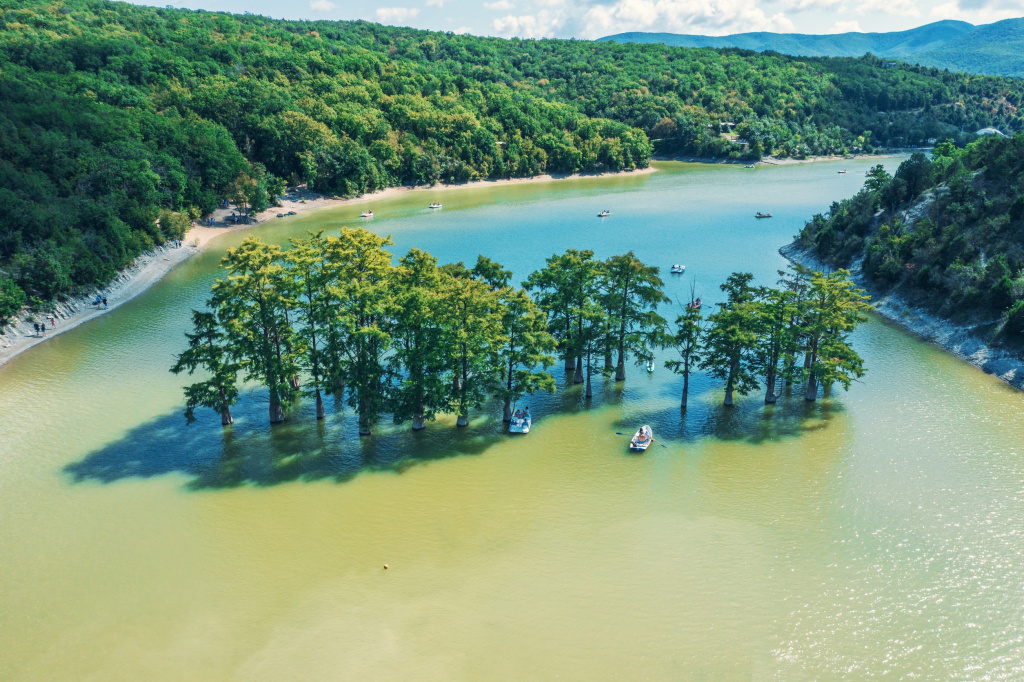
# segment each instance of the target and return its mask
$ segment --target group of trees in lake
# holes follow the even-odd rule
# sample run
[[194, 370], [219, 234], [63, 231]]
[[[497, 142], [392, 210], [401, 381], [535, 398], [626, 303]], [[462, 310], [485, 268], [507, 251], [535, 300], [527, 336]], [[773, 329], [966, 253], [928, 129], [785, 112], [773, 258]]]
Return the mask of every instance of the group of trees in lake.
[[1011, 137], [987, 136], [963, 148], [941, 142], [929, 157], [919, 153], [904, 161], [892, 176], [878, 165], [869, 172], [863, 189], [852, 198], [834, 203], [826, 214], [815, 215], [803, 228], [797, 242], [831, 264], [844, 267], [860, 260], [864, 275], [876, 286], [895, 289], [945, 316], [962, 321], [983, 321], [982, 333], [997, 335], [1018, 344], [1024, 337], [1024, 133]]
[[343, 229], [337, 237], [318, 233], [293, 242], [287, 251], [252, 237], [228, 253], [222, 261], [227, 277], [214, 283], [208, 311], [195, 311], [188, 349], [179, 356], [172, 372], [205, 373], [206, 379], [186, 387], [186, 418], [191, 421], [198, 406], [219, 410], [225, 425], [232, 423], [230, 408], [237, 398], [240, 378], [258, 381], [268, 392], [270, 422], [284, 421], [286, 409], [303, 393], [315, 399], [317, 419], [325, 418], [324, 394], [343, 400], [358, 416], [360, 434], [368, 434], [385, 412], [397, 422], [411, 421], [413, 429], [421, 429], [439, 413], [456, 413], [459, 426], [467, 426], [470, 413], [494, 394], [503, 400], [506, 421], [516, 400], [525, 394], [553, 389], [553, 378], [543, 370], [553, 362], [554, 339], [548, 334], [545, 317], [524, 291], [510, 284], [511, 273], [484, 256], [470, 269], [459, 263], [441, 265], [428, 253], [413, 248], [394, 265], [389, 240], [362, 229]]
[[891, 144], [910, 144], [988, 125], [1020, 128], [1018, 82], [886, 63], [876, 59], [801, 59], [740, 51], [552, 40], [504, 40], [381, 26], [364, 22], [292, 21], [92, 0], [17, 0], [0, 8], [0, 314], [27, 299], [38, 304], [105, 283], [143, 251], [179, 236], [189, 220], [207, 214], [225, 197], [256, 210], [272, 202], [287, 181], [330, 194], [349, 195], [400, 184], [426, 184], [560, 172], [625, 170], [646, 166], [653, 153], [752, 158], [764, 154], [796, 156], [863, 150]]
[[360, 229], [342, 229], [338, 235], [315, 234], [292, 241], [288, 250], [250, 237], [221, 261], [226, 277], [214, 283], [207, 310], [194, 312], [187, 347], [170, 371], [205, 377], [185, 387], [187, 421], [194, 421], [197, 407], [217, 409], [225, 426], [234, 422], [231, 413], [242, 380], [256, 381], [266, 389], [271, 423], [284, 421], [287, 409], [303, 395], [314, 398], [317, 419], [325, 418], [324, 395], [333, 396], [355, 410], [361, 434], [369, 434], [384, 414], [420, 430], [440, 414], [456, 414], [458, 426], [468, 426], [470, 414], [495, 396], [503, 402], [503, 417], [507, 422], [518, 399], [540, 390], [553, 391], [556, 383], [548, 370], [557, 351], [576, 384], [586, 383], [584, 397], [592, 398], [592, 376], [601, 375], [624, 382], [628, 363], [653, 362], [655, 349], [671, 346], [681, 355], [665, 365], [683, 376], [683, 405], [685, 409], [691, 372], [698, 367], [725, 381], [725, 405], [733, 405], [733, 393], [746, 394], [763, 379], [767, 388], [766, 402], [775, 402], [777, 381], [803, 377], [808, 401], [816, 399], [818, 388], [838, 382], [845, 387], [863, 372], [861, 360], [847, 341], [867, 305], [863, 293], [852, 286], [845, 270], [826, 275], [798, 268], [783, 278], [783, 288], [753, 287], [751, 274], [734, 273], [722, 287], [727, 298], [705, 322], [698, 304], [689, 300], [673, 334], [657, 309], [668, 302], [658, 268], [644, 264], [631, 252], [598, 261], [592, 251], [572, 249], [551, 257], [519, 287], [511, 284], [511, 272], [482, 255], [471, 269], [461, 263], [441, 264], [431, 255], [414, 247], [394, 264], [389, 239]]
[[720, 286], [726, 299], [717, 304], [717, 309], [704, 320], [701, 306], [692, 295], [675, 322], [675, 332], [667, 345], [673, 347], [679, 358], [667, 361], [666, 366], [683, 377], [682, 408], [687, 407], [691, 372], [698, 368], [723, 381], [725, 390], [724, 405], [732, 405], [736, 393], [744, 395], [763, 385], [766, 404], [776, 403], [781, 383], [790, 386], [796, 381], [802, 382], [806, 401], [816, 401], [819, 390], [839, 383], [845, 390], [864, 373], [863, 361], [850, 344], [850, 335], [862, 320], [869, 306], [866, 294], [854, 285], [845, 269], [825, 274], [796, 265], [780, 274], [779, 287], [755, 286], [751, 273], [734, 273]]

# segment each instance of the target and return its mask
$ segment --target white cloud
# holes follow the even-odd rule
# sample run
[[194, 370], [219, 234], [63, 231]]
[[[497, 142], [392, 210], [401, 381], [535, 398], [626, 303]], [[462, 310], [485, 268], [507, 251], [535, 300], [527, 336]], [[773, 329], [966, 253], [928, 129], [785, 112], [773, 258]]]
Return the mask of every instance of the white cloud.
[[858, 21], [855, 20], [851, 21], [836, 21], [830, 32], [831, 33], [863, 32]]
[[955, 19], [967, 21], [976, 24], [989, 23], [1009, 18], [1019, 17], [1024, 11], [1019, 0], [956, 0], [934, 7], [929, 14], [934, 19]]
[[920, 17], [921, 13], [915, 0], [865, 0], [857, 6], [859, 13], [864, 14], [870, 12], [882, 12], [887, 14], [911, 17]]
[[844, 3], [844, 0], [789, 0], [783, 4], [786, 10], [797, 12], [817, 10], [830, 10]]
[[447, 0], [426, 0], [426, 6], [431, 7], [443, 8], [444, 5]]
[[470, 34], [474, 29], [468, 26], [462, 26], [452, 30], [453, 33], [462, 35], [463, 34]]
[[419, 12], [419, 8], [395, 7], [384, 7], [376, 10], [376, 16], [379, 22], [387, 24], [402, 24], [416, 17]]
[[492, 2], [484, 3], [484, 7], [489, 10], [496, 11], [505, 11], [513, 9], [514, 5], [508, 0], [499, 0]]
[[496, 19], [492, 22], [492, 26], [498, 35], [508, 37], [514, 36], [524, 38], [534, 38], [553, 37], [566, 24], [564, 14], [551, 12], [543, 10], [534, 15], [522, 15], [518, 16], [510, 15]]
[[312, 0], [309, 4], [310, 9], [317, 12], [329, 12], [337, 8], [337, 5], [329, 0]]
[[583, 15], [580, 33], [586, 37], [596, 37], [618, 32], [648, 30], [713, 35], [750, 31], [793, 31], [793, 24], [784, 14], [778, 13], [770, 17], [748, 0], [618, 0], [614, 4], [590, 6]]

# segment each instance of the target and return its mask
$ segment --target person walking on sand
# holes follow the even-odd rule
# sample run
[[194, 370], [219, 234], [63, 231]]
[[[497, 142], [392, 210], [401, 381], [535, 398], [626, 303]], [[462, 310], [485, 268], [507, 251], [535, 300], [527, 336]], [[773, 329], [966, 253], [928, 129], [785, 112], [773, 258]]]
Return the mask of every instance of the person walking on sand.
[[36, 335], [39, 335], [39, 324], [37, 323], [33, 323], [33, 327], [35, 331]]
[[52, 315], [50, 319], [51, 324], [51, 328], [55, 328], [55, 319]]

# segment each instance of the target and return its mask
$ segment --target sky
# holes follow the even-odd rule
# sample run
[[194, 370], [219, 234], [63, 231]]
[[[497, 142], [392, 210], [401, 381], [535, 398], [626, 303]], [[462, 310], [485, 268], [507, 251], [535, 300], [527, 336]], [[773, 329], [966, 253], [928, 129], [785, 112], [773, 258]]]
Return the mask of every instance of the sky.
[[754, 31], [833, 33], [852, 31], [877, 32], [903, 30], [944, 19], [959, 19], [976, 25], [1024, 15], [1024, 0], [441, 0], [293, 0], [289, 3], [272, 0], [179, 0], [174, 6], [238, 13], [248, 12], [276, 18], [349, 20], [362, 19], [384, 24], [489, 36], [535, 38], [549, 37], [590, 39], [628, 31], [644, 31], [718, 35]]

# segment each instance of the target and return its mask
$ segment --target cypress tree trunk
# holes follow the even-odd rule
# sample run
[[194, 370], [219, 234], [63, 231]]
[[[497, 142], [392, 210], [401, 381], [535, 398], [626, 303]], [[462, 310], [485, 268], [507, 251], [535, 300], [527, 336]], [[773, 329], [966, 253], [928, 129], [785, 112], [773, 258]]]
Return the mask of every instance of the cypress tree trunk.
[[575, 384], [579, 384], [584, 382], [583, 370], [583, 361], [581, 356], [576, 358], [575, 371], [573, 383]]
[[316, 409], [316, 416], [317, 420], [323, 420], [325, 417], [325, 411], [321, 391], [318, 386], [315, 393]]
[[805, 401], [815, 401], [817, 397], [817, 392], [818, 385], [817, 378], [814, 373], [811, 373], [807, 380], [805, 396]]
[[296, 390], [300, 389], [301, 383], [300, 379], [298, 375], [294, 375], [290, 380], [290, 384], [292, 388]]
[[735, 377], [737, 369], [738, 361], [733, 361], [730, 367], [730, 371], [727, 383], [724, 404], [726, 406], [733, 406], [733, 397]]
[[271, 424], [279, 423], [285, 420], [284, 410], [280, 400], [275, 397], [271, 397], [269, 408], [269, 420]]
[[468, 427], [468, 415], [464, 414], [460, 414], [457, 418], [457, 427], [463, 428], [464, 427]]
[[688, 398], [688, 392], [689, 374], [688, 370], [684, 372], [683, 377], [684, 381], [683, 385], [681, 401], [681, 409], [684, 410], [687, 408]]
[[775, 390], [777, 382], [776, 372], [774, 368], [768, 372], [766, 383], [766, 387], [765, 404], [773, 404], [777, 402], [777, 396]]
[[424, 430], [426, 426], [425, 421], [425, 417], [422, 410], [415, 415], [414, 416], [412, 422], [412, 431]]
[[371, 435], [371, 428], [368, 419], [360, 414], [359, 420], [359, 424], [358, 429], [359, 436], [367, 436]]
[[233, 418], [231, 414], [229, 406], [225, 403], [222, 407], [221, 412], [222, 422], [222, 426], [228, 426], [233, 424]]
[[565, 355], [564, 368], [566, 372], [574, 371], [576, 365], [575, 360], [570, 352], [567, 350]]
[[592, 383], [591, 379], [592, 375], [591, 366], [591, 353], [588, 352], [587, 356], [586, 375], [586, 381], [585, 398], [589, 399], [593, 397]]
[[618, 363], [616, 368], [615, 381], [625, 381], [625, 376], [624, 359], [623, 354], [620, 350], [619, 355]]
[[506, 423], [510, 423], [512, 418], [511, 401], [507, 397], [504, 401], [503, 410], [503, 421]]

